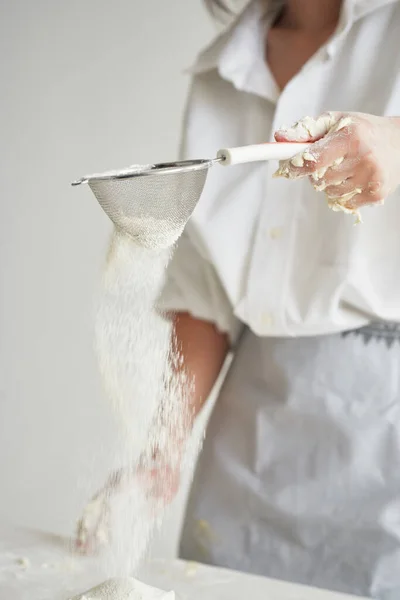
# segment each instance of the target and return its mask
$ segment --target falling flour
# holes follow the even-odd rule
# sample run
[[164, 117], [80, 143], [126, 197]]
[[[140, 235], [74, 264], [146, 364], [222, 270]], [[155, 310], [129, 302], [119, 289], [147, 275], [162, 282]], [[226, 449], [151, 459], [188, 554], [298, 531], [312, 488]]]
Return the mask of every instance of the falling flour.
[[[101, 544], [106, 547], [106, 576], [125, 578], [134, 574], [145, 555], [151, 538], [163, 519], [166, 510], [163, 498], [152, 494], [138, 473], [147, 474], [158, 467], [154, 452], [158, 450], [163, 462], [179, 470], [181, 460], [176, 451], [175, 440], [182, 437], [187, 424], [184, 410], [185, 396], [191, 390], [179, 368], [179, 360], [171, 354], [172, 324], [157, 312], [155, 307], [171, 252], [170, 248], [160, 249], [141, 248], [131, 237], [115, 230], [107, 257], [95, 323], [96, 349], [103, 383], [117, 418], [120, 432], [115, 460], [118, 469], [85, 510], [78, 535], [85, 545], [91, 537], [95, 546]], [[114, 596], [112, 600], [121, 600], [132, 596]], [[169, 482], [160, 480], [161, 488]]]
[[115, 219], [121, 229], [129, 231], [129, 236], [141, 247], [150, 250], [167, 249], [171, 247], [181, 235], [185, 225], [186, 219], [172, 219], [168, 216], [159, 216], [158, 218], [148, 215], [139, 215], [134, 218], [131, 214], [128, 218], [120, 213]]

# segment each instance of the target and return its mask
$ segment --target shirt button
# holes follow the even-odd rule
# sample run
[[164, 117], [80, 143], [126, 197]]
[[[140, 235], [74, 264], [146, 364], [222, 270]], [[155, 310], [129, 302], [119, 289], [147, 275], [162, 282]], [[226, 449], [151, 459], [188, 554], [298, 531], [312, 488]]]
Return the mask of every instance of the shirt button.
[[283, 232], [283, 228], [281, 227], [273, 227], [275, 228], [270, 228], [268, 232], [270, 238], [273, 240], [279, 239], [282, 236]]

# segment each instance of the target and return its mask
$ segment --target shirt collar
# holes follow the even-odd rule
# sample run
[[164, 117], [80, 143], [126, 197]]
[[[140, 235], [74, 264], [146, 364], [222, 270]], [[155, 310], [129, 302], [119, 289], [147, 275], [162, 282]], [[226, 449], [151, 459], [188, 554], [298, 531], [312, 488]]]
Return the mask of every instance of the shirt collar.
[[265, 69], [265, 33], [269, 19], [265, 7], [265, 3], [261, 0], [254, 0], [249, 3], [230, 28], [217, 38], [206, 50], [201, 53], [195, 65], [189, 72], [199, 74], [216, 69], [221, 78], [232, 83], [236, 89], [255, 94], [275, 103], [279, 95], [279, 91], [268, 69]]
[[351, 29], [355, 22], [373, 12], [387, 5], [396, 3], [400, 0], [343, 0], [342, 8], [338, 26], [333, 36], [327, 45], [327, 50], [330, 55], [334, 54], [337, 47]]
[[209, 44], [199, 55], [193, 66], [188, 69], [189, 73], [196, 74], [219, 68], [223, 63], [243, 63], [247, 57], [257, 50], [259, 45], [259, 37], [260, 23], [262, 15], [262, 9], [260, 0], [254, 0], [247, 4], [247, 5], [230, 26]]
[[[265, 23], [264, 18], [269, 5], [261, 0], [251, 0], [234, 21], [232, 25], [216, 38], [201, 52], [193, 66], [187, 70], [192, 74], [200, 74], [217, 68], [221, 75], [231, 78], [235, 72], [237, 76], [240, 71], [245, 72], [250, 60], [256, 56], [259, 58], [264, 55], [265, 31]], [[355, 21], [380, 8], [400, 0], [343, 0], [341, 15], [337, 31], [328, 44], [328, 52], [333, 53], [339, 41], [344, 37], [351, 28]]]

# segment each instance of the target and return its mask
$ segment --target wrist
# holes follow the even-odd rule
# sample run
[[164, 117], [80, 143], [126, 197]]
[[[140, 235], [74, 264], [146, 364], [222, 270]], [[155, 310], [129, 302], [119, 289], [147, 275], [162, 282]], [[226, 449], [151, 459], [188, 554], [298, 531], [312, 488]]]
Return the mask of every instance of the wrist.
[[186, 445], [190, 436], [190, 431], [186, 436], [181, 432], [179, 436], [174, 433], [168, 433], [164, 431], [150, 442], [149, 441], [148, 446], [142, 454], [140, 460], [141, 463], [161, 463], [180, 462], [184, 456]]

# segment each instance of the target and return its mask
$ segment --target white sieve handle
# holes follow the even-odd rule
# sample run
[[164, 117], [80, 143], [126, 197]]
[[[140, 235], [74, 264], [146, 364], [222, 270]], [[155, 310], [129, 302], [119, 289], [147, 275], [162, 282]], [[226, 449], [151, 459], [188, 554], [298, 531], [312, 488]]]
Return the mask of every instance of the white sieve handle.
[[283, 160], [291, 158], [298, 153], [306, 149], [310, 144], [294, 142], [296, 143], [275, 142], [232, 148], [228, 148], [219, 150], [216, 157], [225, 159], [219, 163], [222, 165], [227, 166], [244, 163], [272, 160]]

